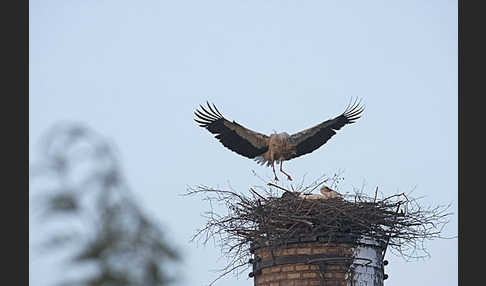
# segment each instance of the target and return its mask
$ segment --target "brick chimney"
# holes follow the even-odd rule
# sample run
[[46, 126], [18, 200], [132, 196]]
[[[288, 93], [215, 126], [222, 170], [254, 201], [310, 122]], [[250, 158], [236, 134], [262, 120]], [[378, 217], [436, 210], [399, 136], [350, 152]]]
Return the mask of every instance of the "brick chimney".
[[298, 241], [290, 242], [285, 245], [273, 250], [267, 247], [260, 247], [252, 245], [251, 251], [254, 257], [249, 263], [253, 263], [253, 272], [250, 273], [250, 277], [254, 277], [254, 286], [309, 286], [313, 285], [326, 286], [383, 286], [383, 281], [386, 277], [383, 272], [383, 256], [386, 245], [369, 238], [351, 239], [345, 237], [336, 239], [332, 242], [326, 241], [316, 235], [312, 237], [301, 237]]

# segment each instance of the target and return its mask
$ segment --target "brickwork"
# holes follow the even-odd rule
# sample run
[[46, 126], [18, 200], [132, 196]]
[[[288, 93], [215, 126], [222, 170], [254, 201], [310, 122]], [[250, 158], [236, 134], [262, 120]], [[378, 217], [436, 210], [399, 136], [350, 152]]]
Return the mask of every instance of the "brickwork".
[[[326, 243], [320, 242], [310, 242], [308, 243], [300, 243], [290, 244], [286, 247], [271, 251], [267, 248], [255, 249], [255, 258], [259, 261], [284, 261], [282, 258], [289, 261], [298, 256], [299, 263], [288, 263], [263, 267], [254, 275], [254, 286], [310, 286], [314, 285], [339, 286], [347, 286], [348, 266], [342, 258], [351, 258], [353, 254], [353, 245], [349, 244]], [[329, 262], [322, 262], [328, 258]], [[315, 258], [324, 258], [320, 260]]]

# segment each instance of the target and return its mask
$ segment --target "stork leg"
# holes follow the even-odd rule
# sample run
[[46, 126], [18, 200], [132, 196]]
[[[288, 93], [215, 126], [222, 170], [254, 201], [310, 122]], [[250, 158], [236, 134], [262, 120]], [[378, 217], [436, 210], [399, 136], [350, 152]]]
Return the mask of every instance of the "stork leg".
[[280, 161], [280, 171], [286, 175], [287, 175], [288, 179], [288, 180], [292, 181], [292, 179], [290, 175], [283, 171], [282, 167], [283, 161]]
[[278, 178], [276, 174], [274, 166], [274, 162], [272, 162], [272, 168], [274, 173], [275, 179], [274, 177], [275, 181], [278, 181]]

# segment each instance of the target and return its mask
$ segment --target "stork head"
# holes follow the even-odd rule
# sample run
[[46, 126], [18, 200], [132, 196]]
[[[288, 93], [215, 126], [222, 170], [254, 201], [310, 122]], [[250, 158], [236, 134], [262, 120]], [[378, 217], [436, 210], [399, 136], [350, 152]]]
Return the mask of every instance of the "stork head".
[[278, 136], [280, 140], [287, 140], [288, 136], [289, 138], [290, 136], [288, 133], [284, 132], [280, 133], [276, 135]]
[[323, 185], [320, 189], [321, 194], [325, 195], [326, 194], [332, 192], [333, 192], [333, 190], [329, 188], [325, 185]]

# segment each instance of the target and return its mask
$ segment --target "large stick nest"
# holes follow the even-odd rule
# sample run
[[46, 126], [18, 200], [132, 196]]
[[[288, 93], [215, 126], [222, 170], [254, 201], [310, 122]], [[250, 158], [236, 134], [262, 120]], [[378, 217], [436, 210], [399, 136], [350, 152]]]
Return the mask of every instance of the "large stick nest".
[[448, 222], [447, 217], [451, 214], [446, 212], [450, 206], [439, 206], [431, 208], [423, 208], [417, 200], [404, 193], [384, 197], [378, 195], [377, 189], [372, 197], [358, 191], [338, 198], [318, 199], [316, 195], [305, 196], [330, 179], [324, 179], [298, 191], [287, 189], [269, 182], [266, 187], [252, 188], [245, 194], [230, 190], [224, 190], [203, 186], [191, 187], [186, 195], [201, 194], [210, 204], [210, 210], [204, 214], [208, 220], [205, 226], [196, 233], [194, 238], [202, 239], [204, 244], [213, 239], [220, 246], [225, 256], [230, 259], [228, 264], [222, 271], [224, 275], [248, 264], [252, 247], [264, 247], [276, 248], [293, 242], [313, 240], [335, 242], [356, 242], [361, 236], [368, 236], [382, 243], [406, 259], [428, 256], [423, 241], [439, 237], [443, 227]]

